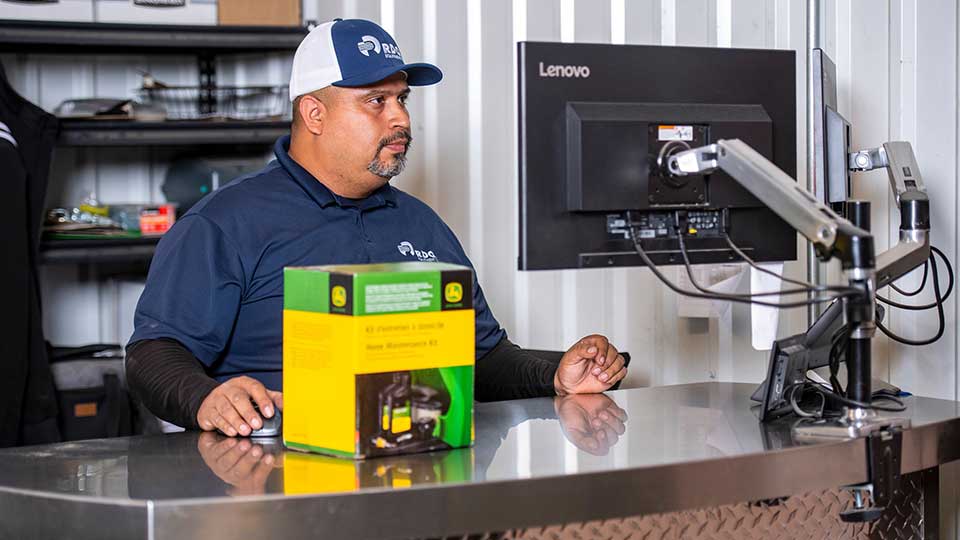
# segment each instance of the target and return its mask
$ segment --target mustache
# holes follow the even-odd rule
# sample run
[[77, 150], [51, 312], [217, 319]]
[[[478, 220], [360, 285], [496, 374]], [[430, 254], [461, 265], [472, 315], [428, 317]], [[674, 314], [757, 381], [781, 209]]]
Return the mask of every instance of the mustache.
[[406, 141], [406, 146], [408, 151], [413, 139], [409, 129], [401, 129], [390, 136], [386, 137], [379, 142], [376, 154], [377, 156], [380, 152], [385, 146], [402, 141]]

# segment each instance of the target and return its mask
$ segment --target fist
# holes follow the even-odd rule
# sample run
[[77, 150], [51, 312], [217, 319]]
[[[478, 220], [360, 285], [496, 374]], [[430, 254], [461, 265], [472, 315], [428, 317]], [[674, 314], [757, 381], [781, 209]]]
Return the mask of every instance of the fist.
[[627, 372], [624, 358], [604, 335], [591, 335], [583, 338], [575, 344], [563, 355], [554, 378], [554, 386], [558, 395], [594, 393], [603, 392], [625, 377]]

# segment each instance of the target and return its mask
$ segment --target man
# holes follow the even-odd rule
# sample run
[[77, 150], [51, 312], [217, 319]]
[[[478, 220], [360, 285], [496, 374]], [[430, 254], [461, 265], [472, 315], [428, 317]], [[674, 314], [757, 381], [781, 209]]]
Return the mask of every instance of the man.
[[[263, 424], [251, 402], [269, 419], [282, 405], [282, 271], [285, 266], [429, 260], [471, 265], [455, 235], [427, 205], [388, 184], [402, 170], [411, 140], [410, 119], [405, 106], [410, 87], [434, 84], [443, 77], [437, 66], [421, 63], [405, 64], [393, 38], [373, 22], [359, 20], [340, 20], [317, 26], [300, 44], [294, 58], [290, 87], [294, 118], [290, 136], [279, 139], [274, 147], [277, 159], [255, 174], [238, 179], [200, 201], [160, 241], [135, 316], [135, 331], [128, 346], [127, 369], [131, 388], [157, 416], [181, 426], [220, 431], [230, 436], [248, 435]], [[602, 336], [587, 336], [568, 350], [556, 366], [511, 344], [490, 311], [475, 278], [476, 344], [476, 398], [482, 400], [602, 392], [626, 376], [623, 356]]]

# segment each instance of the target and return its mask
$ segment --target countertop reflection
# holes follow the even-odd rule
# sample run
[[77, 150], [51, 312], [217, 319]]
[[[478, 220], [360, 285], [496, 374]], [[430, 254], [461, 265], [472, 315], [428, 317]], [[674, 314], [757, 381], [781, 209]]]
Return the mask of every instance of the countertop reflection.
[[[207, 497], [338, 493], [370, 489], [400, 489], [426, 485], [510, 480], [645, 467], [781, 450], [792, 446], [789, 421], [759, 425], [749, 399], [753, 385], [721, 383], [699, 384], [624, 390], [602, 394], [477, 404], [475, 409], [476, 441], [472, 448], [354, 461], [286, 450], [280, 439], [233, 439], [212, 433], [188, 433], [96, 440], [0, 450], [0, 487], [127, 500], [159, 500]], [[907, 404], [915, 426], [957, 417], [956, 402], [908, 397]]]

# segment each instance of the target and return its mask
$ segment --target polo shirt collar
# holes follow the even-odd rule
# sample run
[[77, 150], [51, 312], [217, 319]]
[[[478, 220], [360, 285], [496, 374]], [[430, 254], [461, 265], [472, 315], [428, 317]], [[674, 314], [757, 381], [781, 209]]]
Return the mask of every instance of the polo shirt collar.
[[352, 199], [340, 196], [334, 193], [325, 185], [289, 156], [290, 135], [284, 135], [277, 140], [274, 147], [274, 152], [280, 164], [288, 173], [310, 196], [321, 208], [336, 204], [341, 207], [356, 207], [363, 211], [387, 205], [396, 206], [396, 195], [395, 190], [388, 182], [366, 198], [360, 199]]

